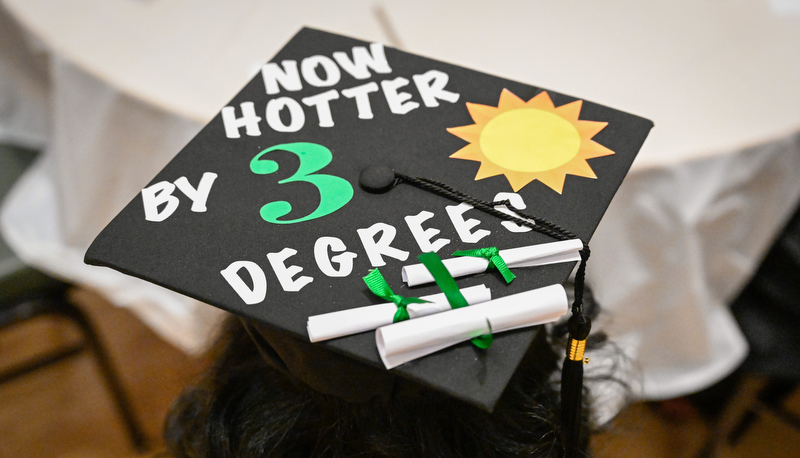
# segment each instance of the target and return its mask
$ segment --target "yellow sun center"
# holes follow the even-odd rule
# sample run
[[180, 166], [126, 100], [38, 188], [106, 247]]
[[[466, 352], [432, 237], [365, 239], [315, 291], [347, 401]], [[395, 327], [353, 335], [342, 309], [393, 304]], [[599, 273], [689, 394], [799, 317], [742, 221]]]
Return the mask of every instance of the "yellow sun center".
[[504, 168], [520, 172], [541, 172], [557, 168], [567, 163], [575, 157], [580, 150], [581, 140], [580, 134], [572, 124], [556, 114], [533, 108], [523, 108], [502, 113], [487, 123], [480, 135], [480, 147], [487, 159]]
[[480, 166], [475, 176], [475, 181], [503, 174], [514, 191], [518, 191], [533, 181], [538, 181], [557, 192], [562, 194], [567, 175], [597, 178], [587, 160], [603, 156], [614, 155], [613, 151], [591, 139], [607, 126], [606, 122], [591, 121], [579, 119], [583, 101], [579, 100], [556, 107], [546, 91], [541, 92], [526, 102], [504, 88], [497, 106], [467, 103], [467, 108], [475, 124], [449, 128], [447, 131], [470, 143], [450, 156], [454, 158], [480, 162]]

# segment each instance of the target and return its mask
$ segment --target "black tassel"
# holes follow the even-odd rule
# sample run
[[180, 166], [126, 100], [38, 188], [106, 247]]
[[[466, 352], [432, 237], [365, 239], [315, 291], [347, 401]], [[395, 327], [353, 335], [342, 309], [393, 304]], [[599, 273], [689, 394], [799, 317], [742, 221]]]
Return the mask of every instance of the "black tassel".
[[562, 367], [561, 390], [561, 404], [566, 436], [565, 447], [565, 456], [569, 458], [584, 455], [583, 449], [582, 424], [582, 408], [584, 352], [587, 338], [591, 329], [591, 320], [584, 312], [582, 301], [583, 297], [586, 262], [590, 253], [587, 246], [581, 253], [581, 263], [576, 273], [575, 284], [575, 300], [572, 307], [572, 315], [568, 322], [569, 337], [566, 356]]

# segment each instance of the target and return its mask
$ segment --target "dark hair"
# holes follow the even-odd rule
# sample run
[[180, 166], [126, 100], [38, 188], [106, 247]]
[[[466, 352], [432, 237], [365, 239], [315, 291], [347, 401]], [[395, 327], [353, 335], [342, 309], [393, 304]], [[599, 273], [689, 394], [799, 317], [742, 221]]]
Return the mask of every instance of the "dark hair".
[[165, 423], [165, 436], [169, 452], [175, 457], [243, 458], [250, 457], [487, 457], [562, 456], [564, 452], [564, 435], [559, 406], [558, 377], [561, 356], [554, 351], [548, 333], [542, 328], [495, 408], [492, 414], [435, 391], [421, 388], [388, 399], [377, 397], [368, 402], [354, 403], [316, 392], [298, 380], [272, 367], [261, 355], [239, 318], [228, 318], [216, 347], [215, 362], [199, 383], [185, 390], [173, 405]]

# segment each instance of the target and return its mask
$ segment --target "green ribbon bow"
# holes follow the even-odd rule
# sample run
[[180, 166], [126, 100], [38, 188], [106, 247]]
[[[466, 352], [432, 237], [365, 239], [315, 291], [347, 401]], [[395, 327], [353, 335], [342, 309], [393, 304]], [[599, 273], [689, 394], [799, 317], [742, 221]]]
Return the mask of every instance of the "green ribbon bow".
[[499, 249], [495, 247], [487, 247], [485, 248], [457, 251], [452, 254], [455, 256], [464, 256], [481, 257], [489, 260], [488, 268], [496, 268], [501, 274], [506, 282], [506, 283], [510, 283], [517, 277], [511, 271], [499, 253]]
[[378, 269], [374, 269], [367, 275], [363, 279], [371, 292], [384, 299], [397, 305], [397, 310], [394, 316], [393, 322], [398, 322], [406, 320], [410, 318], [406, 308], [409, 303], [425, 303], [430, 302], [419, 298], [413, 297], [408, 298], [394, 294], [386, 281]]
[[[435, 253], [424, 253], [417, 257], [432, 275], [437, 285], [445, 295], [452, 309], [464, 307], [469, 305], [461, 292], [452, 276], [442, 262], [440, 257]], [[489, 347], [493, 340], [493, 335], [491, 333], [470, 339], [477, 348], [485, 349]]]

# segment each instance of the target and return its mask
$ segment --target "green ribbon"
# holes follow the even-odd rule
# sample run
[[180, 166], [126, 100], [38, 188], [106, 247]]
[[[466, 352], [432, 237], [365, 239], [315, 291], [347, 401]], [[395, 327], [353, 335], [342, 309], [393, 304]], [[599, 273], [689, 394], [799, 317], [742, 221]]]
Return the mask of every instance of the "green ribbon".
[[477, 347], [481, 349], [486, 349], [490, 347], [493, 341], [493, 336], [491, 333], [483, 335], [471, 339], [471, 343]]
[[[464, 307], [469, 305], [461, 292], [452, 276], [446, 268], [437, 253], [424, 253], [418, 256], [419, 261], [426, 267], [433, 277], [437, 285], [445, 295], [452, 309]], [[492, 333], [472, 338], [471, 340], [472, 344], [481, 349], [485, 349], [489, 347], [493, 340]]]
[[374, 269], [367, 275], [363, 279], [371, 292], [384, 299], [397, 305], [397, 310], [394, 316], [393, 322], [398, 322], [406, 320], [410, 318], [406, 308], [409, 303], [428, 303], [429, 301], [414, 297], [407, 298], [393, 293], [388, 284], [378, 269]]
[[501, 274], [506, 282], [506, 283], [510, 283], [517, 277], [511, 271], [499, 253], [499, 249], [495, 247], [487, 247], [485, 248], [457, 251], [452, 254], [455, 256], [464, 256], [481, 257], [489, 260], [488, 268], [496, 268]]

